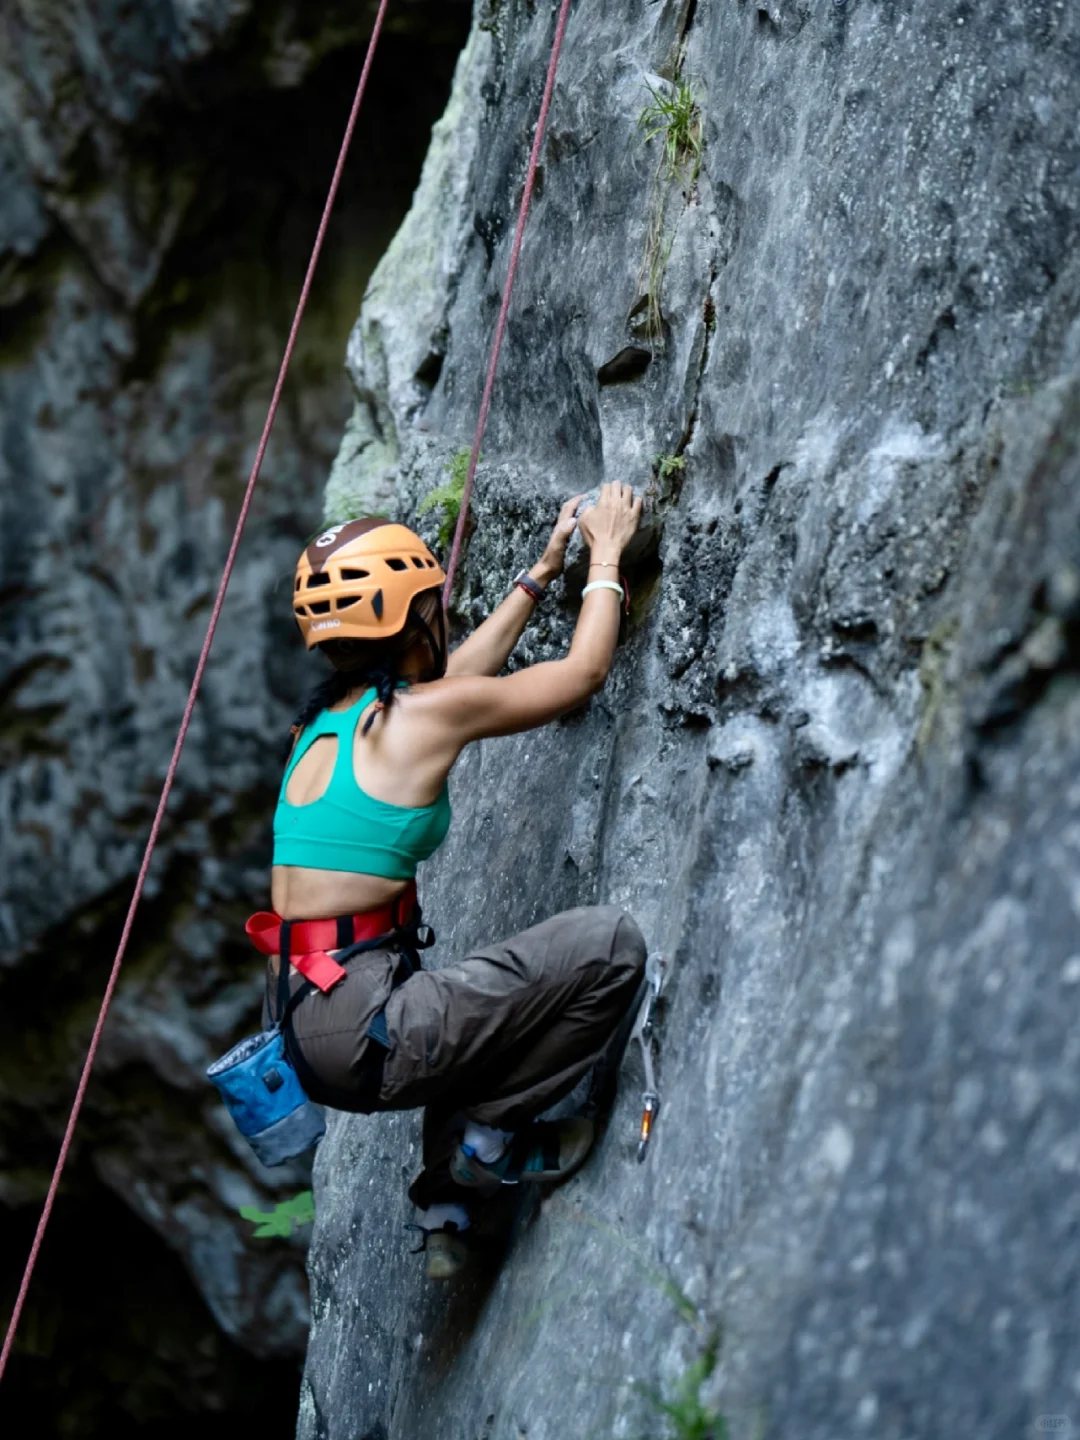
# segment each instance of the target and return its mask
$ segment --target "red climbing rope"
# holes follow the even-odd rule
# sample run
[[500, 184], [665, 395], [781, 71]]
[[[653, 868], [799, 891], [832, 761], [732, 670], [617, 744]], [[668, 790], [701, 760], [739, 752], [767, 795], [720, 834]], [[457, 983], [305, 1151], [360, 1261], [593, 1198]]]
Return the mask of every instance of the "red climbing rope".
[[571, 0], [562, 0], [559, 12], [542, 101], [527, 172], [500, 310], [488, 366], [477, 425], [470, 455], [465, 484], [446, 573], [443, 595], [443, 609], [448, 610], [455, 574], [459, 560], [478, 460], [491, 402], [497, 366], [505, 331], [512, 292], [551, 102], [560, 54], [566, 29]]
[[90, 1076], [159, 833], [235, 561], [261, 467], [334, 204], [389, 0], [381, 0], [308, 266], [220, 582], [144, 854], [54, 1170], [0, 1355], [0, 1379], [4, 1374], [33, 1273], [75, 1131]]

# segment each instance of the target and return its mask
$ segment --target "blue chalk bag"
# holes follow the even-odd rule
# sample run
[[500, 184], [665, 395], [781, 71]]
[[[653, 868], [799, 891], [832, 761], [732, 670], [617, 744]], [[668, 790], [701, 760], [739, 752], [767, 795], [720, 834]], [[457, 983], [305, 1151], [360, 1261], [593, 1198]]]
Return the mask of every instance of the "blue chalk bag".
[[312, 989], [310, 981], [289, 996], [289, 923], [281, 922], [281, 951], [277, 987], [277, 1019], [273, 1027], [239, 1042], [227, 1054], [208, 1068], [207, 1077], [219, 1091], [234, 1123], [252, 1147], [259, 1161], [266, 1166], [277, 1166], [317, 1144], [324, 1137], [326, 1126], [322, 1110], [308, 1097], [288, 1053], [285, 1031], [294, 1008]]
[[322, 1111], [307, 1096], [286, 1051], [281, 1022], [271, 1029], [241, 1041], [206, 1071], [208, 1079], [217, 1087], [231, 1116], [263, 1165], [276, 1166], [312, 1147], [322, 1139], [326, 1128]]

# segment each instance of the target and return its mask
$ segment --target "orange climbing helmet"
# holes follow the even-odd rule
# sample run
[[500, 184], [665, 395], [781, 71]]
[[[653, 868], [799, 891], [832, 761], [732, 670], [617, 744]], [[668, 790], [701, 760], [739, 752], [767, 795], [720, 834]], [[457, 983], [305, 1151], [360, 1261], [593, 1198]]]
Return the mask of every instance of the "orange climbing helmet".
[[417, 595], [441, 586], [446, 578], [441, 566], [421, 539], [407, 527], [374, 517], [335, 525], [314, 538], [303, 551], [296, 569], [293, 599], [294, 614], [308, 650], [327, 640], [347, 639], [380, 640], [399, 634], [405, 627], [411, 603]]

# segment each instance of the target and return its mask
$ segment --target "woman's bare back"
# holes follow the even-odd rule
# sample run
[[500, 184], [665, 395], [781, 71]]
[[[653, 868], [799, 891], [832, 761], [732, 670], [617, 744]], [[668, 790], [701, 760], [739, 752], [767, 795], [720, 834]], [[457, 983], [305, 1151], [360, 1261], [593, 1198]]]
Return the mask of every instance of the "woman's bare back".
[[[387, 710], [379, 713], [367, 735], [362, 730], [374, 707], [375, 702], [358, 712], [352, 747], [353, 774], [358, 787], [373, 798], [396, 806], [421, 807], [435, 802], [456, 755], [445, 753], [441, 762], [432, 755], [433, 745], [424, 746], [424, 720], [411, 702], [416, 696], [402, 693]], [[386, 905], [404, 891], [408, 882], [352, 872], [277, 865], [272, 870], [272, 905], [283, 918], [295, 920], [361, 912]], [[327, 735], [316, 739], [290, 775], [284, 796], [290, 805], [302, 806], [314, 803], [326, 792], [337, 760], [338, 737]], [[358, 690], [332, 709], [347, 711], [360, 695]]]

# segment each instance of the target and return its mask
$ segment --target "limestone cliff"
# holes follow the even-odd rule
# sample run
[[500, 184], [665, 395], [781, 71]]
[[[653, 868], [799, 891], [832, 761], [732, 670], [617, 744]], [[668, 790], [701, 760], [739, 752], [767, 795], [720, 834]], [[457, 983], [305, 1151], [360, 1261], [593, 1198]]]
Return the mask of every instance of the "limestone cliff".
[[[559, 497], [612, 476], [647, 485], [662, 539], [633, 575], [636, 603], [608, 688], [582, 713], [545, 731], [473, 747], [453, 775], [453, 839], [422, 876], [425, 903], [446, 957], [577, 901], [624, 903], [672, 966], [662, 1022], [662, 1110], [647, 1163], [633, 1163], [640, 1072], [632, 1056], [606, 1139], [579, 1179], [519, 1217], [506, 1251], [452, 1290], [430, 1290], [406, 1250], [404, 1181], [416, 1161], [417, 1118], [335, 1118], [317, 1157], [312, 1329], [298, 1433], [306, 1440], [539, 1440], [718, 1434], [721, 1413], [735, 1436], [1019, 1436], [1041, 1416], [1078, 1412], [1076, 1002], [1080, 966], [1080, 292], [1080, 15], [1060, 2], [999, 0], [581, 1], [574, 6], [480, 479], [458, 616], [481, 616], [540, 544]], [[554, 17], [552, 3], [483, 0], [413, 209], [375, 275], [348, 350], [357, 403], [328, 493], [332, 515], [391, 505], [408, 518], [471, 434]], [[696, 108], [670, 178], [639, 117], [681, 78]], [[564, 645], [576, 610], [569, 584], [521, 647], [527, 661]]]

